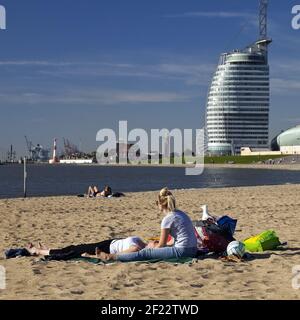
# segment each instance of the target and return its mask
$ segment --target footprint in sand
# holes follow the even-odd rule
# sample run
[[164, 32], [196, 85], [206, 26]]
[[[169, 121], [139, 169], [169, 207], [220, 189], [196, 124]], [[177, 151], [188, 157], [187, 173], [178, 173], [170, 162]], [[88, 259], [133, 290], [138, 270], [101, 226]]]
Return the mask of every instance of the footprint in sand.
[[125, 283], [123, 286], [127, 288], [132, 287], [133, 287], [137, 284], [131, 283]]
[[191, 284], [190, 286], [193, 288], [201, 288], [205, 285], [201, 284]]
[[71, 294], [81, 295], [85, 292], [84, 291], [79, 289], [75, 289], [70, 291]]
[[43, 273], [38, 269], [34, 269], [32, 270], [34, 275], [40, 275]]

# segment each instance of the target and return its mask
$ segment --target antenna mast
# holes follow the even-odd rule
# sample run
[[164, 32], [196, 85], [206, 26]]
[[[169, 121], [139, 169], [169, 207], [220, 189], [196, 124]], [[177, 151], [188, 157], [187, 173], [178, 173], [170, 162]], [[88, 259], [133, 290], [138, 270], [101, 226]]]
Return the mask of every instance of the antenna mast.
[[267, 38], [267, 18], [268, 4], [268, 0], [260, 0], [259, 11], [259, 29], [260, 35], [259, 33], [260, 39], [261, 40], [266, 40]]

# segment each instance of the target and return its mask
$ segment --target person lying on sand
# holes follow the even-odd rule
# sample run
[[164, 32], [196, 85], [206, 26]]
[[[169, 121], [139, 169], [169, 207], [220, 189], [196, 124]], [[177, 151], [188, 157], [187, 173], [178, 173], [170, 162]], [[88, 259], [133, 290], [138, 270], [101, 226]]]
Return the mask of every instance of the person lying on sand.
[[[159, 242], [152, 242], [148, 244], [147, 248], [134, 252], [128, 253], [121, 252], [117, 253], [109, 253], [105, 252], [101, 249], [97, 250], [97, 257], [103, 260], [115, 260], [123, 262], [134, 261], [139, 261], [157, 259], [166, 259], [186, 257], [197, 257], [197, 240], [194, 231], [193, 223], [187, 214], [177, 209], [176, 206], [175, 198], [168, 188], [163, 188], [158, 195], [158, 201], [156, 201], [159, 211], [165, 215], [161, 224], [161, 234]], [[169, 235], [171, 235], [173, 239], [168, 242]]]
[[35, 246], [31, 244], [26, 248], [31, 256], [45, 256], [50, 259], [57, 260], [66, 260], [78, 258], [82, 257], [93, 258], [97, 258], [100, 252], [109, 254], [126, 253], [130, 253], [139, 251], [147, 246], [139, 237], [134, 236], [121, 239], [112, 239], [106, 240], [96, 243], [87, 244], [73, 245], [60, 249], [51, 249], [43, 245]]
[[103, 197], [107, 197], [111, 195], [112, 195], [112, 190], [110, 186], [105, 186], [103, 191], [100, 191], [97, 186], [89, 186], [87, 194], [87, 197], [97, 197], [101, 196]]

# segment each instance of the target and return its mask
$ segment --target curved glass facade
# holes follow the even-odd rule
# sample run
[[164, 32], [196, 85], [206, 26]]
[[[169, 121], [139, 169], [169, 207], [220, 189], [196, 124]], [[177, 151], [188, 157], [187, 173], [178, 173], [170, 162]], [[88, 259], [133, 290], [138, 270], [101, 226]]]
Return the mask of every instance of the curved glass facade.
[[239, 154], [241, 147], [260, 148], [267, 148], [269, 139], [269, 115], [270, 95], [269, 72], [268, 60], [266, 47], [268, 43], [262, 44], [258, 42], [242, 51], [235, 51], [231, 53], [222, 54], [209, 91], [207, 103], [206, 122], [208, 141], [208, 153], [218, 155]]

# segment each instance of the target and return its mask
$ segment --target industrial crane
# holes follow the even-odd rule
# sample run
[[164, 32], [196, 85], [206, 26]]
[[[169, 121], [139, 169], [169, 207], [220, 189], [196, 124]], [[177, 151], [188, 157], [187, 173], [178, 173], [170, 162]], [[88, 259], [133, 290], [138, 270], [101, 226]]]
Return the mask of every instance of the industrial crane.
[[32, 141], [31, 141], [25, 136], [26, 143], [29, 154], [29, 159], [35, 162], [47, 161], [49, 158], [49, 152], [51, 152], [47, 149], [44, 149], [40, 144], [34, 145], [33, 145]]
[[29, 158], [32, 159], [32, 150], [33, 144], [32, 142], [28, 140], [27, 136], [25, 136], [26, 143], [29, 154]]

